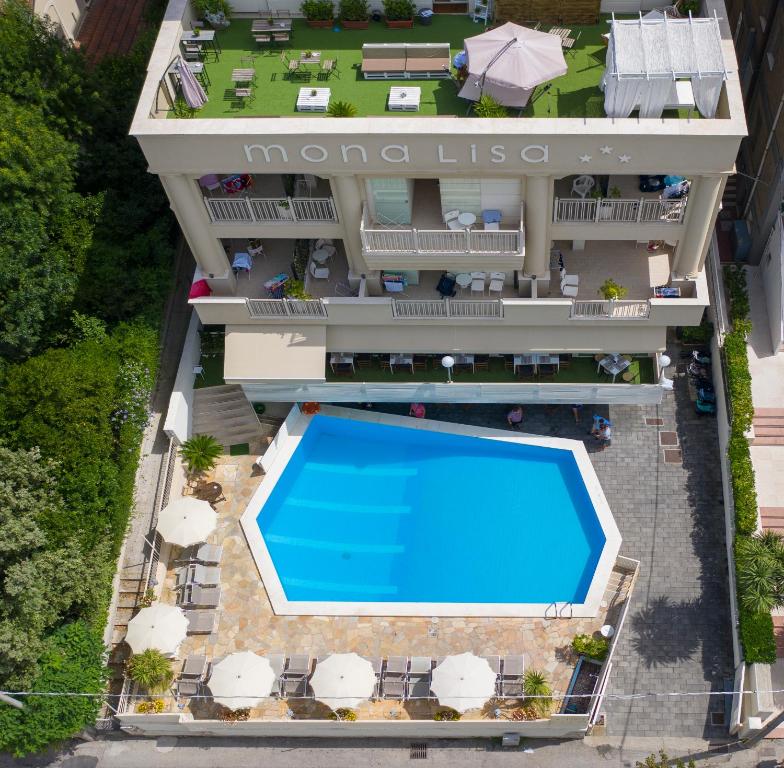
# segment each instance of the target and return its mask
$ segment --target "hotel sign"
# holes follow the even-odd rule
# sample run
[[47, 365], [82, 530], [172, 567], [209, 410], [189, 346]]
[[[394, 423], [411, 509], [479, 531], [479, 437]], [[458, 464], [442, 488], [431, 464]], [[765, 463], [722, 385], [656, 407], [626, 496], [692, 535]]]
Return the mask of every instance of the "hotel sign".
[[[513, 163], [540, 164], [549, 162], [549, 144], [531, 144], [520, 147], [511, 147], [501, 144], [492, 145], [484, 152], [478, 151], [477, 144], [466, 145], [461, 151], [450, 150], [440, 143], [426, 152], [420, 147], [411, 148], [408, 144], [388, 144], [380, 147], [371, 159], [390, 164], [405, 164], [428, 165], [434, 161], [442, 165], [458, 164], [462, 166], [487, 162], [495, 164], [509, 164]], [[327, 162], [346, 165], [367, 165], [370, 154], [366, 147], [360, 144], [341, 144], [333, 152], [319, 144], [306, 144], [292, 151], [279, 144], [244, 144], [244, 150], [247, 163], [288, 164], [291, 160], [317, 164]]]

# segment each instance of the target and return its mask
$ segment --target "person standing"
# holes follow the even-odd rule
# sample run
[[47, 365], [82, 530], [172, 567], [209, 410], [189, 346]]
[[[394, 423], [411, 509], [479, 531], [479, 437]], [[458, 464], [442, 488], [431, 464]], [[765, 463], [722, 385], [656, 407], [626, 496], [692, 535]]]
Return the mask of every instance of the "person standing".
[[572, 404], [571, 407], [575, 423], [576, 424], [580, 424], [581, 416], [581, 412], [583, 407], [582, 404]]
[[523, 420], [523, 409], [521, 405], [516, 405], [507, 413], [507, 422], [510, 427], [518, 430]]

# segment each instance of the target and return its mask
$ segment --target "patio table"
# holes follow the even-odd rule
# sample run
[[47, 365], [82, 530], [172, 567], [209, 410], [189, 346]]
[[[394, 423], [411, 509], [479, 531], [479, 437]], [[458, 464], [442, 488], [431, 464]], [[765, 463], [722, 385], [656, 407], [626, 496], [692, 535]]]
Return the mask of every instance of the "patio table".
[[421, 92], [421, 87], [391, 87], [388, 99], [388, 107], [390, 111], [418, 111], [420, 106]]
[[461, 212], [458, 217], [458, 222], [464, 227], [468, 228], [472, 226], [476, 223], [476, 215], [470, 212]]
[[330, 358], [330, 364], [332, 372], [335, 373], [335, 365], [350, 365], [354, 374], [356, 371], [354, 361], [354, 353], [331, 353]]
[[475, 356], [472, 354], [454, 354], [455, 366], [470, 367], [475, 374]]
[[215, 503], [223, 499], [223, 492], [221, 484], [214, 482], [209, 482], [207, 483], [200, 483], [195, 487], [194, 492], [195, 497], [210, 503]]
[[232, 80], [235, 84], [240, 83], [251, 83], [255, 81], [256, 74], [254, 69], [250, 68], [237, 68], [232, 70]]
[[316, 111], [325, 112], [328, 107], [332, 91], [328, 88], [316, 88], [304, 87], [299, 89], [296, 105], [297, 111]]
[[537, 366], [540, 364], [555, 365], [558, 370], [560, 369], [560, 359], [559, 355], [555, 355], [536, 353], [521, 355], [513, 355], [514, 372], [517, 373], [517, 368], [524, 365], [532, 365]]
[[209, 47], [215, 54], [218, 60], [222, 51], [214, 30], [201, 29], [197, 35], [191, 30], [186, 30], [181, 33], [180, 41], [184, 43], [189, 43]]
[[306, 56], [306, 52], [302, 51], [298, 60], [300, 68], [301, 67], [312, 65], [320, 66], [321, 62], [321, 51], [311, 51], [310, 56]]
[[268, 32], [292, 32], [292, 24], [291, 20], [273, 20], [273, 24], [270, 24], [268, 19], [253, 19], [252, 24], [251, 33]]
[[460, 273], [455, 276], [455, 281], [462, 291], [470, 286], [472, 282], [472, 278], [470, 273]]
[[600, 367], [613, 377], [613, 384], [618, 374], [622, 372], [632, 364], [629, 361], [617, 355], [608, 355], [599, 362]]
[[409, 367], [412, 374], [414, 373], [413, 358], [413, 354], [390, 354], [390, 366], [394, 372], [395, 366], [405, 366]]

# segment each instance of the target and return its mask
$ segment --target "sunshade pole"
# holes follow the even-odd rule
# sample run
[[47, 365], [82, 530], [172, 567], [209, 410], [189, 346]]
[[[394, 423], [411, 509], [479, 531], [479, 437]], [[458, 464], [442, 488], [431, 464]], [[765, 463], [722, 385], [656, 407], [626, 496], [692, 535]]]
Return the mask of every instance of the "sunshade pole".
[[480, 96], [482, 95], [482, 91], [484, 87], [484, 83], [487, 75], [490, 69], [496, 62], [513, 44], [517, 42], [517, 38], [514, 38], [507, 42], [493, 57], [487, 65], [480, 76]]

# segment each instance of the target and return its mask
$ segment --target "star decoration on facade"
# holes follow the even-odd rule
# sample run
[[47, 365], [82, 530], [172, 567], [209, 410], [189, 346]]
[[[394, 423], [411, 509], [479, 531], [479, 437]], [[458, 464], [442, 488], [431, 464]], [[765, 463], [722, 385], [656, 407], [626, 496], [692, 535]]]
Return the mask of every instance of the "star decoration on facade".
[[579, 158], [582, 163], [587, 163], [591, 161], [592, 160], [592, 156], [588, 154], [584, 154], [579, 157]]
[[627, 163], [631, 160], [631, 156], [627, 154], [623, 154], [618, 156], [618, 160], [622, 163]]
[[605, 145], [600, 148], [601, 153], [605, 155], [609, 155], [612, 153], [613, 149], [612, 147]]

